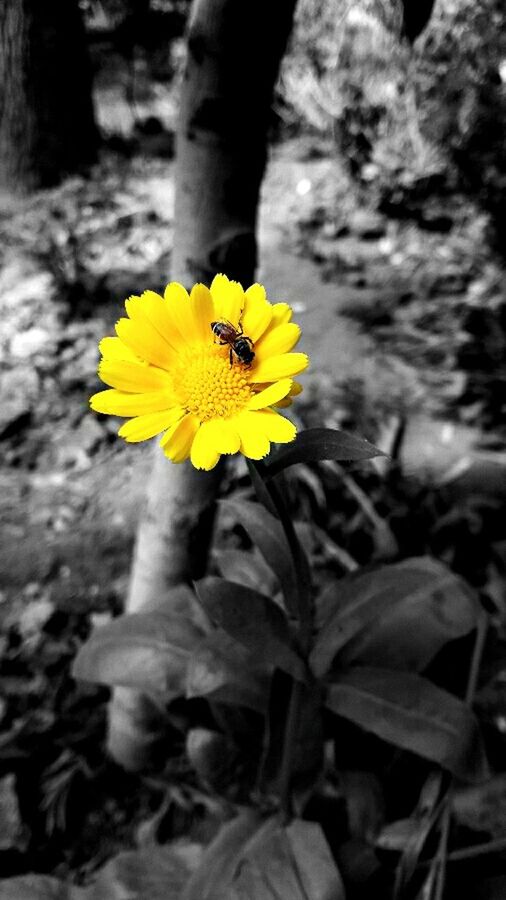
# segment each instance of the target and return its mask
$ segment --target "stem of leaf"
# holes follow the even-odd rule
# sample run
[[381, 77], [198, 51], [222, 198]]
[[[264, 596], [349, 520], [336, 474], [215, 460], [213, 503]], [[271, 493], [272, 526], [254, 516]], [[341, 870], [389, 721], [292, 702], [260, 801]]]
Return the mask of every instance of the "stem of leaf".
[[[279, 490], [273, 479], [265, 478], [262, 462], [247, 461], [249, 469], [262, 479], [263, 484], [283, 528], [291, 554], [295, 573], [296, 595], [296, 606], [299, 623], [299, 641], [304, 658], [307, 658], [311, 644], [313, 621], [313, 612], [310, 571], [292, 521]], [[294, 751], [298, 740], [298, 728], [304, 687], [299, 681], [293, 680], [284, 735], [279, 780], [280, 803], [285, 821], [289, 821], [292, 814], [291, 787]], [[253, 486], [256, 479], [252, 476]]]

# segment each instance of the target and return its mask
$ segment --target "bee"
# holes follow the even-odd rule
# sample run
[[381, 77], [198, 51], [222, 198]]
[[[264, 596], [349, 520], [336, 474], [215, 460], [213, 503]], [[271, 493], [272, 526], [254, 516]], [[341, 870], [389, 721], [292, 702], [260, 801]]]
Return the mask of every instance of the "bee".
[[211, 323], [211, 329], [214, 335], [218, 338], [220, 345], [229, 345], [229, 353], [230, 365], [233, 366], [234, 355], [240, 363], [250, 366], [255, 356], [252, 339], [244, 334], [241, 327], [237, 329], [228, 321], [216, 321]]

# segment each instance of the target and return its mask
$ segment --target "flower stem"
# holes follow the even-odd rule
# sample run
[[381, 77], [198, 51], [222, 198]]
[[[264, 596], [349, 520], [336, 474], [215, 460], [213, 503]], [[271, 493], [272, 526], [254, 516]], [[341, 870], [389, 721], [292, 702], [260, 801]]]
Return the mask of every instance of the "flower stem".
[[298, 726], [303, 687], [301, 682], [293, 680], [284, 736], [282, 756], [279, 777], [279, 786], [281, 807], [285, 822], [289, 821], [292, 815], [291, 786], [294, 750], [296, 746], [298, 737]]
[[294, 526], [278, 487], [272, 479], [265, 478], [263, 466], [260, 462], [247, 460], [249, 469], [254, 468], [256, 474], [260, 476], [284, 531], [291, 554], [295, 573], [296, 597], [296, 606], [299, 622], [299, 637], [302, 651], [305, 656], [309, 653], [312, 632], [313, 616], [311, 582], [309, 567], [295, 530]]
[[[265, 478], [263, 463], [247, 460], [255, 489], [259, 477], [262, 481], [262, 493], [267, 492], [269, 503], [275, 510], [285, 534], [290, 551], [295, 574], [296, 596], [296, 607], [298, 618], [299, 641], [303, 656], [307, 658], [311, 645], [313, 622], [313, 609], [310, 570], [306, 557], [301, 546], [293, 523], [278, 487], [274, 480]], [[279, 791], [281, 807], [285, 821], [289, 821], [292, 815], [291, 789], [294, 752], [297, 744], [299, 723], [304, 687], [300, 681], [292, 680], [288, 711], [283, 738], [282, 754], [279, 772]]]

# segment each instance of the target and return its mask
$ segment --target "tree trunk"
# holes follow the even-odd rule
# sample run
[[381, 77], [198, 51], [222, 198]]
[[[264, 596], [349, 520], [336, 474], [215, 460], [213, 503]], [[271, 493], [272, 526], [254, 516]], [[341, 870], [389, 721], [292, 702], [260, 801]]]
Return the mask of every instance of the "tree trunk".
[[0, 195], [5, 197], [22, 194], [34, 189], [54, 185], [65, 175], [76, 172], [94, 160], [98, 141], [91, 98], [91, 76], [86, 49], [84, 28], [76, 0], [0, 0]]
[[[253, 282], [257, 260], [256, 223], [259, 192], [267, 155], [267, 137], [273, 89], [291, 26], [296, 0], [195, 0], [189, 24], [187, 61], [182, 91], [176, 166], [175, 240], [172, 261], [172, 279], [190, 287], [199, 280], [207, 284], [220, 271], [247, 286]], [[146, 510], [139, 527], [127, 607], [130, 612], [167, 603], [166, 587], [196, 577], [204, 570], [211, 534], [214, 502], [220, 481], [221, 466], [209, 473], [195, 471], [189, 463], [174, 467], [156, 447]], [[138, 769], [155, 763], [158, 751], [163, 753], [163, 730], [157, 727], [153, 708], [147, 700], [125, 689], [117, 690], [110, 709], [109, 748], [113, 756], [126, 767]]]

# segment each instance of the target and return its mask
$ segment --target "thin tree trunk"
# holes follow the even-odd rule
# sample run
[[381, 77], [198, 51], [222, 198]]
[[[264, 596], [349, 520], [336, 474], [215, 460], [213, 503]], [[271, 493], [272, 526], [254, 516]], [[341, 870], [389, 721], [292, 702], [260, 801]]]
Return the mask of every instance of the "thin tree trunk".
[[98, 141], [91, 98], [91, 75], [87, 57], [84, 28], [76, 0], [1, 0], [0, 5], [0, 196], [5, 198], [55, 184], [65, 175], [79, 170], [94, 160]]
[[[176, 169], [175, 239], [172, 262], [172, 278], [190, 287], [200, 280], [208, 285], [216, 273], [223, 272], [247, 286], [253, 282], [257, 260], [256, 223], [259, 192], [267, 156], [267, 135], [273, 89], [291, 26], [296, 0], [195, 0], [189, 25], [187, 62], [182, 91]], [[205, 567], [211, 535], [214, 503], [222, 470], [220, 466], [211, 473], [196, 472], [188, 462], [180, 466], [171, 465], [157, 448], [154, 459], [146, 509], [139, 528], [127, 607], [131, 611], [167, 604], [167, 587], [198, 576]], [[109, 750], [118, 761], [132, 769], [155, 764], [158, 752], [163, 752], [163, 729], [157, 726], [156, 714], [149, 701], [123, 688], [115, 692], [109, 718]]]

